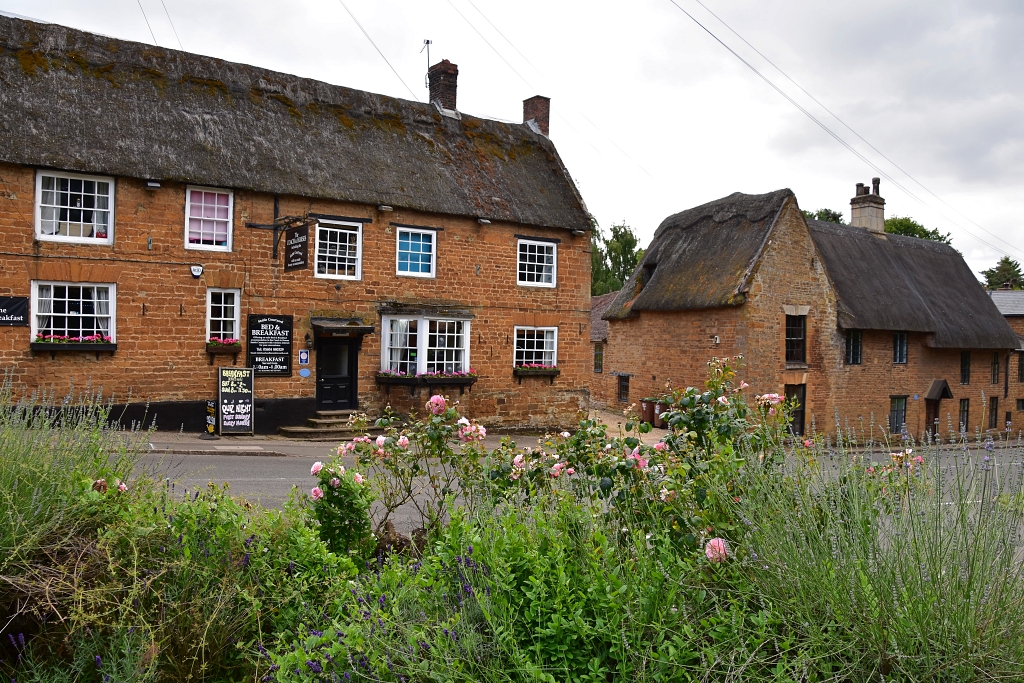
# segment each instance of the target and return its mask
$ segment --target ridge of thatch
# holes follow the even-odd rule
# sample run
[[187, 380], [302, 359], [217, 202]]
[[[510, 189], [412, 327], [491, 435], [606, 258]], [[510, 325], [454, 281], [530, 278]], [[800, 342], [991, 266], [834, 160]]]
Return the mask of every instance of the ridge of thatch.
[[984, 349], [1012, 349], [1018, 346], [1018, 338], [959, 253], [950, 246], [933, 241], [891, 234], [875, 235], [862, 228], [813, 220], [809, 220], [808, 226], [838, 300], [838, 325], [844, 329], [887, 330], [932, 333], [931, 346], [941, 348]]
[[204, 185], [347, 201], [569, 229], [591, 229], [591, 219], [551, 140], [524, 125], [503, 123], [462, 114], [461, 119], [443, 115], [432, 105], [402, 100], [209, 57], [100, 36], [69, 28], [0, 15], [0, 162], [144, 179], [170, 180]]
[[765, 194], [753, 195], [738, 193], [670, 216], [661, 223], [637, 268], [602, 316], [607, 320], [628, 318], [644, 310], [665, 311], [733, 306], [743, 303], [750, 276], [782, 207], [793, 194], [788, 188]]

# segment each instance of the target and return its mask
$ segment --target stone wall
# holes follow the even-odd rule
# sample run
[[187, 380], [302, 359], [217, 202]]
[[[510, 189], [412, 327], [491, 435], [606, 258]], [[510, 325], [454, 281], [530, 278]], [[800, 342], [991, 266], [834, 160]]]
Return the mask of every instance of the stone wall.
[[[232, 363], [231, 356], [216, 355], [212, 366], [205, 350], [207, 287], [241, 288], [241, 327], [249, 313], [293, 314], [296, 356], [310, 327], [310, 314], [360, 317], [377, 329], [364, 337], [360, 356], [358, 386], [360, 408], [378, 413], [388, 400], [401, 410], [422, 406], [427, 397], [423, 389], [412, 399], [407, 387], [393, 388], [388, 398], [373, 378], [381, 363], [379, 303], [387, 301], [466, 306], [475, 316], [471, 323], [470, 361], [481, 379], [463, 395], [454, 392], [468, 414], [490, 424], [564, 426], [588, 406], [590, 257], [588, 236], [574, 236], [570, 231], [496, 222], [482, 226], [475, 219], [404, 211], [380, 211], [374, 206], [282, 196], [279, 201], [279, 215], [302, 215], [306, 212], [371, 219], [364, 224], [361, 281], [314, 278], [315, 251], [310, 230], [310, 269], [283, 273], [283, 238], [278, 262], [272, 259], [273, 231], [246, 228], [245, 222], [268, 224], [274, 220], [274, 196], [247, 192], [234, 193], [233, 246], [231, 253], [185, 249], [185, 185], [166, 181], [152, 191], [139, 179], [116, 178], [112, 245], [58, 243], [34, 239], [35, 169], [0, 164], [0, 229], [7, 238], [0, 256], [0, 296], [30, 296], [30, 280], [116, 283], [116, 352], [112, 354], [68, 353], [31, 353], [28, 327], [8, 327], [0, 341], [0, 363], [12, 372], [15, 392], [20, 395], [43, 389], [62, 397], [71, 387], [102, 386], [104, 396], [123, 403], [130, 393], [134, 401], [194, 401], [215, 397], [216, 366]], [[512, 373], [515, 324], [558, 325], [558, 378], [517, 378]], [[437, 228], [436, 278], [397, 277], [394, 223]], [[521, 287], [516, 285], [517, 234], [559, 239], [556, 288]], [[308, 399], [314, 397], [315, 376], [300, 378], [297, 356], [292, 358], [293, 377], [256, 377], [257, 399]], [[193, 279], [189, 266], [203, 265], [202, 277]], [[315, 369], [315, 351], [309, 367]]]

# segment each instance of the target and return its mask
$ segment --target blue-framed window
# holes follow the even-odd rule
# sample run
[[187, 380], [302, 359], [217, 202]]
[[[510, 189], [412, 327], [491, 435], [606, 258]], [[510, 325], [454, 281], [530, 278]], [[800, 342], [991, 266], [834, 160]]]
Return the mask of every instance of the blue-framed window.
[[433, 277], [435, 273], [435, 232], [430, 231], [401, 228], [397, 230], [397, 274], [423, 277]]

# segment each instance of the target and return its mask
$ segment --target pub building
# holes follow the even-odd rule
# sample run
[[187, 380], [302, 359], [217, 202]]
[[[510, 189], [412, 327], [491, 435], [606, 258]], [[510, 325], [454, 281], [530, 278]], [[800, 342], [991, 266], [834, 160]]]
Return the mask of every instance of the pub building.
[[0, 15], [0, 225], [7, 240], [0, 256], [0, 308], [5, 308], [0, 356], [11, 373], [16, 397], [50, 389], [58, 395], [89, 383], [134, 420], [147, 408], [160, 429], [203, 430], [222, 367], [253, 368], [254, 431], [320, 436], [336, 411], [422, 410], [432, 392], [452, 396], [466, 414], [490, 425], [553, 427], [569, 425], [587, 405], [591, 217], [548, 135], [549, 99], [537, 96], [524, 101], [524, 124], [513, 124], [470, 116], [456, 109], [457, 66], [445, 60], [429, 68], [430, 103], [407, 101], [179, 51], [114, 39], [51, 24]]

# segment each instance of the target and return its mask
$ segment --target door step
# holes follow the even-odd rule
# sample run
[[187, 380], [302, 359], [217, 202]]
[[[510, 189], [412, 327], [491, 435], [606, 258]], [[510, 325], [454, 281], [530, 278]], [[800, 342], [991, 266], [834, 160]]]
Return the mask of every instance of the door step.
[[321, 418], [336, 417], [341, 417], [345, 418], [356, 413], [357, 411], [353, 409], [347, 409], [345, 410], [317, 410], [316, 413], [317, 417]]
[[349, 417], [356, 413], [356, 410], [318, 410], [315, 417], [307, 419], [306, 425], [300, 426], [279, 427], [279, 434], [288, 438], [310, 440], [326, 440], [331, 441], [346, 440], [368, 433], [377, 434], [383, 430], [374, 429], [371, 423], [366, 430], [358, 430], [349, 426], [348, 421]]

